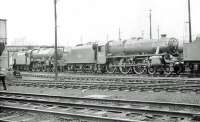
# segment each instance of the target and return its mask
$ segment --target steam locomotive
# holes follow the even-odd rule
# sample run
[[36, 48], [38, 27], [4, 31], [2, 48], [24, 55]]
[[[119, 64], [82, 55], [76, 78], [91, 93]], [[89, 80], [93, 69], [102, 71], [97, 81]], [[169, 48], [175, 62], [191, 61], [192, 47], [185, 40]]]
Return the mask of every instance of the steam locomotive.
[[[132, 38], [125, 40], [116, 40], [109, 41], [105, 44], [92, 43], [82, 44], [76, 46], [71, 48], [66, 51], [60, 49], [57, 57], [58, 63], [58, 71], [89, 72], [93, 72], [112, 73], [119, 72], [123, 74], [133, 73], [138, 74], [142, 74], [146, 73], [150, 74], [154, 74], [158, 73], [163, 74], [169, 74], [174, 73], [178, 74], [185, 71], [190, 72], [199, 72], [200, 66], [199, 64], [200, 60], [200, 56], [195, 53], [199, 50], [200, 44], [200, 38], [197, 38], [194, 42], [187, 44], [182, 45], [184, 46], [179, 46], [179, 41], [175, 38], [169, 38], [165, 35], [161, 35], [163, 36], [158, 40], [149, 40], [141, 38]], [[54, 48], [41, 48], [41, 49], [25, 51], [17, 52], [13, 55], [14, 62], [18, 70], [33, 71], [54, 71], [54, 61], [55, 63]]]
[[[44, 71], [52, 71], [53, 69], [53, 60], [55, 56], [54, 53], [54, 49], [52, 48], [39, 48], [41, 49], [36, 49], [24, 51], [14, 52], [12, 56], [13, 61], [13, 65], [15, 65], [16, 69], [22, 71], [31, 71], [35, 72]], [[63, 57], [63, 53], [62, 49], [58, 49], [58, 60], [61, 60], [62, 55]]]

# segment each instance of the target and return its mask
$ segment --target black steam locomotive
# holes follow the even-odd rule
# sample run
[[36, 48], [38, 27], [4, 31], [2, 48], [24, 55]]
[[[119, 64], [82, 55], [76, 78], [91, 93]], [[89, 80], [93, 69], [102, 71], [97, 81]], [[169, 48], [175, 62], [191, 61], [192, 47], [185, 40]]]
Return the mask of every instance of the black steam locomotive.
[[[138, 74], [146, 74], [144, 73], [153, 74], [159, 73], [162, 74], [169, 74], [174, 73], [178, 74], [186, 71], [189, 72], [199, 72], [199, 68], [200, 56], [196, 53], [200, 48], [200, 40], [198, 37], [194, 42], [187, 44], [182, 45], [184, 46], [179, 46], [179, 41], [175, 38], [169, 38], [165, 35], [161, 35], [163, 36], [158, 40], [150, 40], [139, 38], [133, 38], [125, 40], [110, 41], [105, 44], [90, 43], [78, 45], [67, 50], [68, 51], [59, 50], [58, 63], [58, 67], [59, 71], [70, 71], [77, 72], [75, 71], [88, 72], [93, 72], [112, 73], [119, 72], [123, 74], [133, 73]], [[54, 61], [55, 63], [54, 49], [40, 48], [42, 49], [17, 52], [13, 55], [14, 62], [18, 70], [33, 71], [54, 71]]]

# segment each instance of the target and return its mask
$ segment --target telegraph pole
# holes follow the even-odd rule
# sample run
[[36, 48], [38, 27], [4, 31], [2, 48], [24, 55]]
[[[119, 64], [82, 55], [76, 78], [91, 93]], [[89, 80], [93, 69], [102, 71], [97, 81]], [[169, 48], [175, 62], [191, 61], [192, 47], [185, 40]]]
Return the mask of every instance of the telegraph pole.
[[149, 12], [149, 16], [150, 26], [150, 39], [152, 39], [152, 24], [151, 15], [152, 17], [151, 12], [152, 10], [150, 8]]
[[57, 12], [56, 8], [57, 0], [54, 0], [54, 11], [55, 25], [55, 80], [57, 81], [58, 77], [57, 64], [58, 66], [57, 57]]
[[144, 31], [142, 29], [141, 34], [141, 36], [144, 40]]
[[191, 44], [192, 40], [192, 36], [191, 23], [191, 15], [190, 4], [190, 0], [188, 0], [188, 13], [189, 27], [189, 41]]
[[159, 24], [157, 30], [158, 38], [158, 40], [159, 42], [160, 34]]

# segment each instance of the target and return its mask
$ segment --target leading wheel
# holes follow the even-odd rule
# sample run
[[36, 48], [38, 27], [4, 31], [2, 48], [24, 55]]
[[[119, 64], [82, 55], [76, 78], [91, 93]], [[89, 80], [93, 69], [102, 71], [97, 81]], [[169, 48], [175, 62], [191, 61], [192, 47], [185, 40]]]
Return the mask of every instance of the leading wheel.
[[156, 67], [154, 66], [149, 66], [148, 69], [148, 74], [152, 74], [150, 75], [156, 74]]

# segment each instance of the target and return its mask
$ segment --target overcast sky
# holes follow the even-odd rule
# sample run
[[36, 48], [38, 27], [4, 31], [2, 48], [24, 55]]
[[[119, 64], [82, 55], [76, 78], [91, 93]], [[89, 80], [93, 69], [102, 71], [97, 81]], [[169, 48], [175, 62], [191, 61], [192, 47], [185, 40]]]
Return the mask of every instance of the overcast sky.
[[[153, 38], [157, 38], [157, 29], [159, 24], [160, 33], [165, 33], [169, 36], [178, 38], [182, 40], [187, 38], [187, 26], [185, 23], [187, 20], [187, 0], [58, 0], [57, 8], [58, 20], [58, 45], [68, 46], [72, 46], [82, 42], [83, 43], [93, 41], [106, 42], [106, 35], [108, 35], [108, 39], [118, 39], [118, 30], [120, 27], [121, 33], [121, 38], [124, 39], [132, 37], [136, 37], [144, 35], [145, 39], [149, 37], [149, 9], [152, 9], [152, 16]], [[54, 21], [53, 0], [0, 0], [0, 18], [7, 19], [8, 39], [8, 44], [13, 44], [50, 45], [54, 45]], [[200, 11], [200, 0], [191, 0], [192, 26], [193, 36], [200, 32], [200, 16], [198, 12]]]

